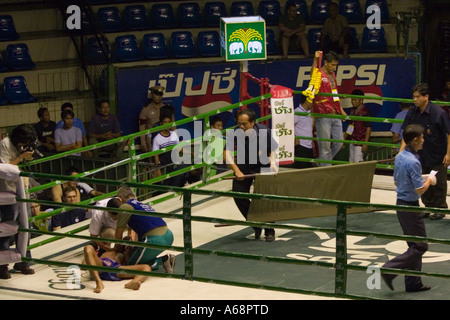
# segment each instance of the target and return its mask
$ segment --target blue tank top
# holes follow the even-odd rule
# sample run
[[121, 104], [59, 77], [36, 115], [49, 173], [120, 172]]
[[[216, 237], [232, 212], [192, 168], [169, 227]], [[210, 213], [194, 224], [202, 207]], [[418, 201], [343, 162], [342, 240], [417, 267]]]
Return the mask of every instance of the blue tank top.
[[[165, 226], [167, 225], [163, 219], [159, 217], [153, 217], [133, 214], [128, 222], [128, 226], [138, 234], [139, 239], [142, 239], [147, 232], [157, 227]], [[132, 199], [126, 202], [126, 203], [132, 206], [135, 210], [139, 211], [154, 212], [154, 209], [148, 205], [141, 203], [137, 199]]]

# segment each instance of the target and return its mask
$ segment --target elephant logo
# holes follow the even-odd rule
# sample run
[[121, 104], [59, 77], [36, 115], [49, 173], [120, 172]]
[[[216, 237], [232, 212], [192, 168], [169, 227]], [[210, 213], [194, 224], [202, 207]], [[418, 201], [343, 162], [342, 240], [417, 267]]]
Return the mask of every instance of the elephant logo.
[[248, 46], [248, 51], [251, 53], [261, 53], [262, 51], [262, 46], [261, 42], [257, 41], [249, 41]]
[[[256, 30], [251, 28], [245, 28], [243, 29], [239, 29], [233, 32], [230, 36], [228, 41], [231, 42], [229, 48], [230, 54], [247, 53], [260, 53], [262, 50], [262, 46], [261, 42], [263, 38], [260, 33]], [[241, 47], [243, 44], [243, 50], [237, 53], [234, 45], [235, 43], [239, 43]], [[232, 49], [233, 46], [233, 51]]]
[[233, 42], [229, 45], [229, 49], [230, 55], [240, 54], [243, 53], [244, 49], [244, 44], [241, 42]]

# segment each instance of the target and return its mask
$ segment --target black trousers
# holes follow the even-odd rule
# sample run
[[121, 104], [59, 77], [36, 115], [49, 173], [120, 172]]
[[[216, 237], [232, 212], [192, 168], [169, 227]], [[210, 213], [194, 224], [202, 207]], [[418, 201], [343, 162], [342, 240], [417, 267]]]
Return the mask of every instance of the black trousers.
[[437, 182], [435, 186], [430, 186], [426, 192], [421, 196], [422, 201], [426, 207], [449, 208], [446, 201], [447, 193], [447, 168], [442, 164], [437, 164], [439, 165], [428, 167], [422, 167], [422, 171], [425, 175], [431, 172], [431, 170], [436, 170], [437, 172], [436, 176]]
[[[407, 251], [386, 263], [383, 267], [390, 268], [403, 269], [421, 271], [422, 265], [422, 256], [428, 249], [427, 243], [423, 242], [417, 242], [407, 241], [408, 247]], [[425, 225], [420, 213], [416, 212], [397, 211], [397, 217], [405, 235], [418, 236], [426, 237]], [[411, 276], [405, 275], [405, 289], [408, 291], [414, 291], [422, 286], [421, 276]], [[397, 199], [397, 205], [419, 206], [419, 202], [409, 202]], [[388, 274], [385, 276], [389, 279], [393, 279], [398, 275]]]
[[[254, 178], [245, 178], [244, 180], [240, 180], [234, 179], [232, 185], [232, 191], [235, 192], [250, 193], [250, 189], [254, 181]], [[234, 201], [239, 210], [247, 221], [247, 218], [251, 202], [250, 199], [242, 198], [234, 198]], [[240, 166], [240, 170], [245, 174], [254, 174], [260, 172], [259, 168], [255, 169], [245, 167], [241, 168]], [[270, 234], [274, 235], [275, 233], [274, 229], [266, 228], [265, 233], [266, 236]], [[254, 227], [255, 231], [261, 229]]]

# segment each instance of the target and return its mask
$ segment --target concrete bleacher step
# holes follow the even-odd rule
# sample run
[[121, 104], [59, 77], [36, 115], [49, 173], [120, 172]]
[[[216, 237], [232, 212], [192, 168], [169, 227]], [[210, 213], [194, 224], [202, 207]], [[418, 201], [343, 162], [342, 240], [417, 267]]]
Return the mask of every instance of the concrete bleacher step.
[[2, 117], [0, 117], [0, 128], [11, 127], [24, 123], [31, 124], [38, 122], [37, 112], [40, 107], [47, 107], [50, 113], [50, 119], [57, 122], [61, 119], [61, 107], [62, 103], [69, 101], [73, 104], [75, 116], [85, 122], [89, 121], [95, 113], [95, 97], [91, 90], [86, 90], [82, 91], [74, 90], [70, 91], [51, 92], [35, 94], [37, 101], [35, 102], [23, 104], [11, 104], [0, 107]]

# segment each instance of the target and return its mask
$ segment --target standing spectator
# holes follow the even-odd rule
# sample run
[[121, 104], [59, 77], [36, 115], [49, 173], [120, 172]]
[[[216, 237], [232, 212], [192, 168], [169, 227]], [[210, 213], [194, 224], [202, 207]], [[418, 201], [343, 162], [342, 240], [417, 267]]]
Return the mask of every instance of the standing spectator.
[[[31, 151], [26, 147], [37, 139], [36, 134], [32, 126], [28, 125], [20, 125], [12, 130], [11, 135], [4, 138], [0, 141], [0, 162], [3, 163], [15, 165], [19, 165], [23, 160], [33, 160], [34, 151]], [[3, 222], [16, 223], [16, 219], [18, 216], [17, 205], [13, 204], [14, 205], [0, 205], [0, 221]], [[0, 192], [7, 192], [16, 193], [16, 183], [14, 182], [0, 179]], [[20, 262], [15, 264], [14, 265], [14, 269], [19, 271], [23, 274], [34, 274], [34, 270], [31, 269], [28, 262]], [[7, 250], [10, 248], [10, 241], [11, 237], [0, 237], [0, 251]], [[0, 279], [9, 279], [11, 276], [8, 270], [8, 265], [0, 265]], [[27, 251], [27, 257], [31, 257], [30, 251]]]
[[348, 58], [348, 50], [351, 45], [353, 40], [349, 31], [349, 27], [347, 19], [343, 16], [338, 13], [338, 7], [337, 3], [330, 2], [328, 6], [328, 10], [329, 16], [325, 21], [323, 27], [321, 31], [320, 46], [321, 50], [325, 52], [332, 51], [343, 54], [343, 58]]
[[[229, 168], [233, 170], [235, 177], [232, 184], [232, 192], [240, 192], [249, 193], [255, 177], [246, 177], [246, 175], [259, 174], [262, 168], [270, 168], [270, 171], [277, 173], [278, 169], [276, 161], [276, 153], [277, 143], [272, 139], [271, 130], [264, 125], [255, 123], [256, 117], [255, 112], [251, 109], [247, 108], [240, 111], [237, 118], [238, 129], [227, 131], [226, 149], [224, 151], [224, 159]], [[242, 215], [247, 219], [251, 201], [245, 198], [234, 198], [234, 201]], [[275, 240], [275, 230], [271, 228], [266, 228], [265, 233], [266, 241], [271, 242]], [[260, 238], [262, 232], [261, 228], [254, 227], [256, 240]], [[236, 148], [236, 161], [234, 161], [233, 153]], [[259, 149], [264, 146], [266, 149]]]
[[[345, 138], [350, 140], [359, 141], [369, 142], [371, 133], [372, 125], [370, 121], [361, 121], [353, 120], [349, 122], [349, 123]], [[368, 145], [364, 144], [362, 145], [354, 144], [350, 144], [349, 151], [349, 162], [360, 162], [364, 161], [364, 153], [366, 153], [368, 149]], [[350, 116], [366, 117], [370, 117], [370, 113], [363, 103], [364, 100], [361, 98], [351, 98], [352, 108], [350, 112]], [[364, 96], [364, 92], [360, 89], [356, 89], [352, 91], [352, 95]]]
[[[67, 226], [73, 225], [74, 224], [86, 220], [86, 210], [81, 208], [74, 208], [74, 209], [57, 214], [52, 216], [51, 225], [54, 231], [58, 230]], [[77, 191], [75, 187], [71, 186], [64, 187], [63, 201], [67, 203], [73, 204], [77, 204]]]
[[[450, 164], [450, 140], [448, 136], [450, 132], [450, 121], [446, 112], [440, 107], [430, 101], [428, 85], [425, 83], [421, 83], [414, 86], [412, 90], [414, 102], [414, 106], [408, 111], [402, 126], [403, 130], [408, 124], [420, 124], [425, 128], [424, 137], [425, 141], [423, 149], [419, 151], [423, 174], [428, 174], [432, 170], [437, 171], [436, 177], [437, 181], [436, 185], [429, 188], [421, 197], [422, 201], [426, 207], [449, 208], [446, 201], [447, 193], [447, 168]], [[429, 218], [435, 220], [442, 219], [445, 214], [435, 213]], [[406, 145], [404, 140], [402, 140], [400, 151], [404, 150]], [[430, 213], [426, 213], [423, 217], [428, 217]]]
[[[110, 104], [108, 100], [101, 100], [98, 104], [97, 113], [90, 121], [88, 134], [89, 138], [88, 141], [90, 145], [96, 144], [96, 143], [113, 139], [121, 136], [121, 132], [118, 117], [110, 113]], [[110, 151], [114, 158], [120, 159], [122, 155], [127, 141], [125, 140], [115, 144], [101, 148], [102, 151]], [[98, 149], [93, 149], [93, 156], [98, 159]]]
[[[403, 123], [392, 123], [391, 130], [389, 130], [393, 133], [392, 142], [394, 144], [400, 144], [403, 136], [403, 131], [402, 127]], [[397, 113], [394, 119], [399, 119], [404, 120], [411, 106], [409, 103], [400, 103], [401, 112]]]
[[307, 37], [305, 31], [305, 22], [303, 18], [298, 14], [297, 10], [297, 6], [293, 3], [289, 3], [287, 6], [286, 13], [279, 18], [279, 26], [283, 59], [287, 59], [288, 57], [289, 48], [293, 45], [300, 50], [300, 47], [306, 56], [309, 56], [309, 46]]
[[[154, 156], [156, 165], [160, 165], [164, 167], [166, 174], [170, 173], [174, 171], [182, 169], [185, 165], [181, 164], [175, 164], [179, 162], [178, 157], [174, 159], [172, 157], [179, 152], [183, 150], [173, 149], [171, 150]], [[153, 145], [152, 150], [155, 151], [175, 145], [180, 142], [177, 134], [175, 130], [171, 130], [169, 128], [160, 131], [153, 139]], [[181, 174], [164, 180], [164, 184], [173, 186], [182, 187], [185, 185], [186, 179], [186, 174]], [[172, 118], [168, 115], [161, 114], [160, 119], [160, 124], [164, 125], [168, 124], [172, 122]], [[161, 177], [161, 169], [157, 169], [156, 175]]]
[[[313, 137], [313, 118], [309, 116], [304, 116], [294, 115], [294, 132], [296, 137]], [[294, 155], [295, 157], [308, 158], [312, 159], [315, 158], [313, 146], [313, 141], [306, 139], [299, 139], [295, 138], [295, 148]], [[305, 96], [301, 94], [301, 102], [298, 107], [294, 109], [294, 112], [305, 112], [310, 113], [313, 106], [312, 102], [307, 101]], [[300, 169], [301, 168], [309, 168], [314, 166], [313, 162], [295, 161], [292, 167]]]
[[[73, 111], [67, 109], [61, 112], [61, 116], [64, 126], [55, 130], [55, 146], [57, 152], [64, 152], [81, 148], [83, 143], [83, 139], [81, 130], [77, 127], [73, 126], [74, 116]], [[74, 153], [73, 156], [81, 156], [81, 153]]]
[[[73, 115], [73, 126], [78, 128], [81, 130], [82, 134], [82, 147], [88, 146], [87, 134], [85, 128], [85, 127], [81, 119], [78, 118]], [[73, 114], [74, 113], [74, 109], [73, 105], [69, 102], [67, 102], [61, 105], [61, 112], [65, 110], [71, 110]], [[82, 153], [84, 157], [88, 157], [88, 158], [92, 157], [92, 152], [90, 151], [86, 151]], [[61, 120], [57, 122], [56, 128], [61, 128], [64, 126], [64, 122]]]
[[[159, 121], [160, 114], [160, 110], [163, 104], [162, 101], [165, 88], [161, 86], [154, 86], [149, 89], [150, 100], [149, 104], [142, 109], [139, 115], [139, 131], [141, 131], [152, 128], [155, 123]], [[144, 153], [152, 151], [152, 146], [151, 135], [145, 135], [141, 137], [141, 149]]]
[[50, 114], [47, 108], [43, 107], [38, 110], [37, 114], [40, 121], [34, 124], [34, 128], [38, 137], [40, 145], [39, 150], [43, 152], [55, 152], [55, 147], [54, 132], [56, 128], [56, 122], [51, 120], [50, 119]]
[[[396, 204], [406, 206], [419, 206], [419, 201], [420, 195], [423, 195], [431, 185], [436, 183], [435, 177], [427, 176], [425, 180], [422, 176], [421, 165], [417, 154], [422, 148], [424, 144], [424, 128], [420, 125], [413, 124], [407, 126], [404, 131], [404, 136], [403, 140], [405, 145], [404, 149], [399, 153], [395, 159], [394, 180], [396, 186], [397, 198]], [[382, 267], [387, 268], [406, 269], [408, 270], [421, 271], [423, 254], [427, 251], [428, 247], [427, 243], [423, 242], [416, 242], [408, 241], [408, 250], [404, 253], [387, 262]], [[412, 212], [397, 210], [397, 216], [404, 234], [411, 236], [415, 236], [426, 237], [426, 231], [423, 219], [419, 212]], [[430, 287], [423, 284], [420, 276], [411, 276], [405, 275], [405, 289], [409, 292], [413, 292], [430, 290]], [[392, 282], [397, 275], [392, 274], [382, 273], [382, 278], [390, 289], [394, 290]]]
[[[321, 53], [320, 51], [316, 51], [311, 70], [312, 75], [315, 68], [318, 68], [321, 75], [321, 82], [319, 90], [316, 92], [337, 94], [337, 85], [335, 71], [339, 62], [338, 55], [334, 52], [330, 52], [324, 55], [324, 65], [322, 69], [318, 65], [318, 59]], [[343, 140], [342, 120], [338, 119], [317, 117], [315, 121], [316, 134], [319, 139], [330, 139]], [[316, 95], [313, 102], [313, 113], [328, 114], [334, 114], [347, 115], [340, 105], [339, 97], [328, 97]], [[332, 160], [342, 147], [342, 142], [318, 141], [319, 151], [319, 158], [325, 160]], [[329, 166], [329, 163], [321, 163], [320, 166]]]

